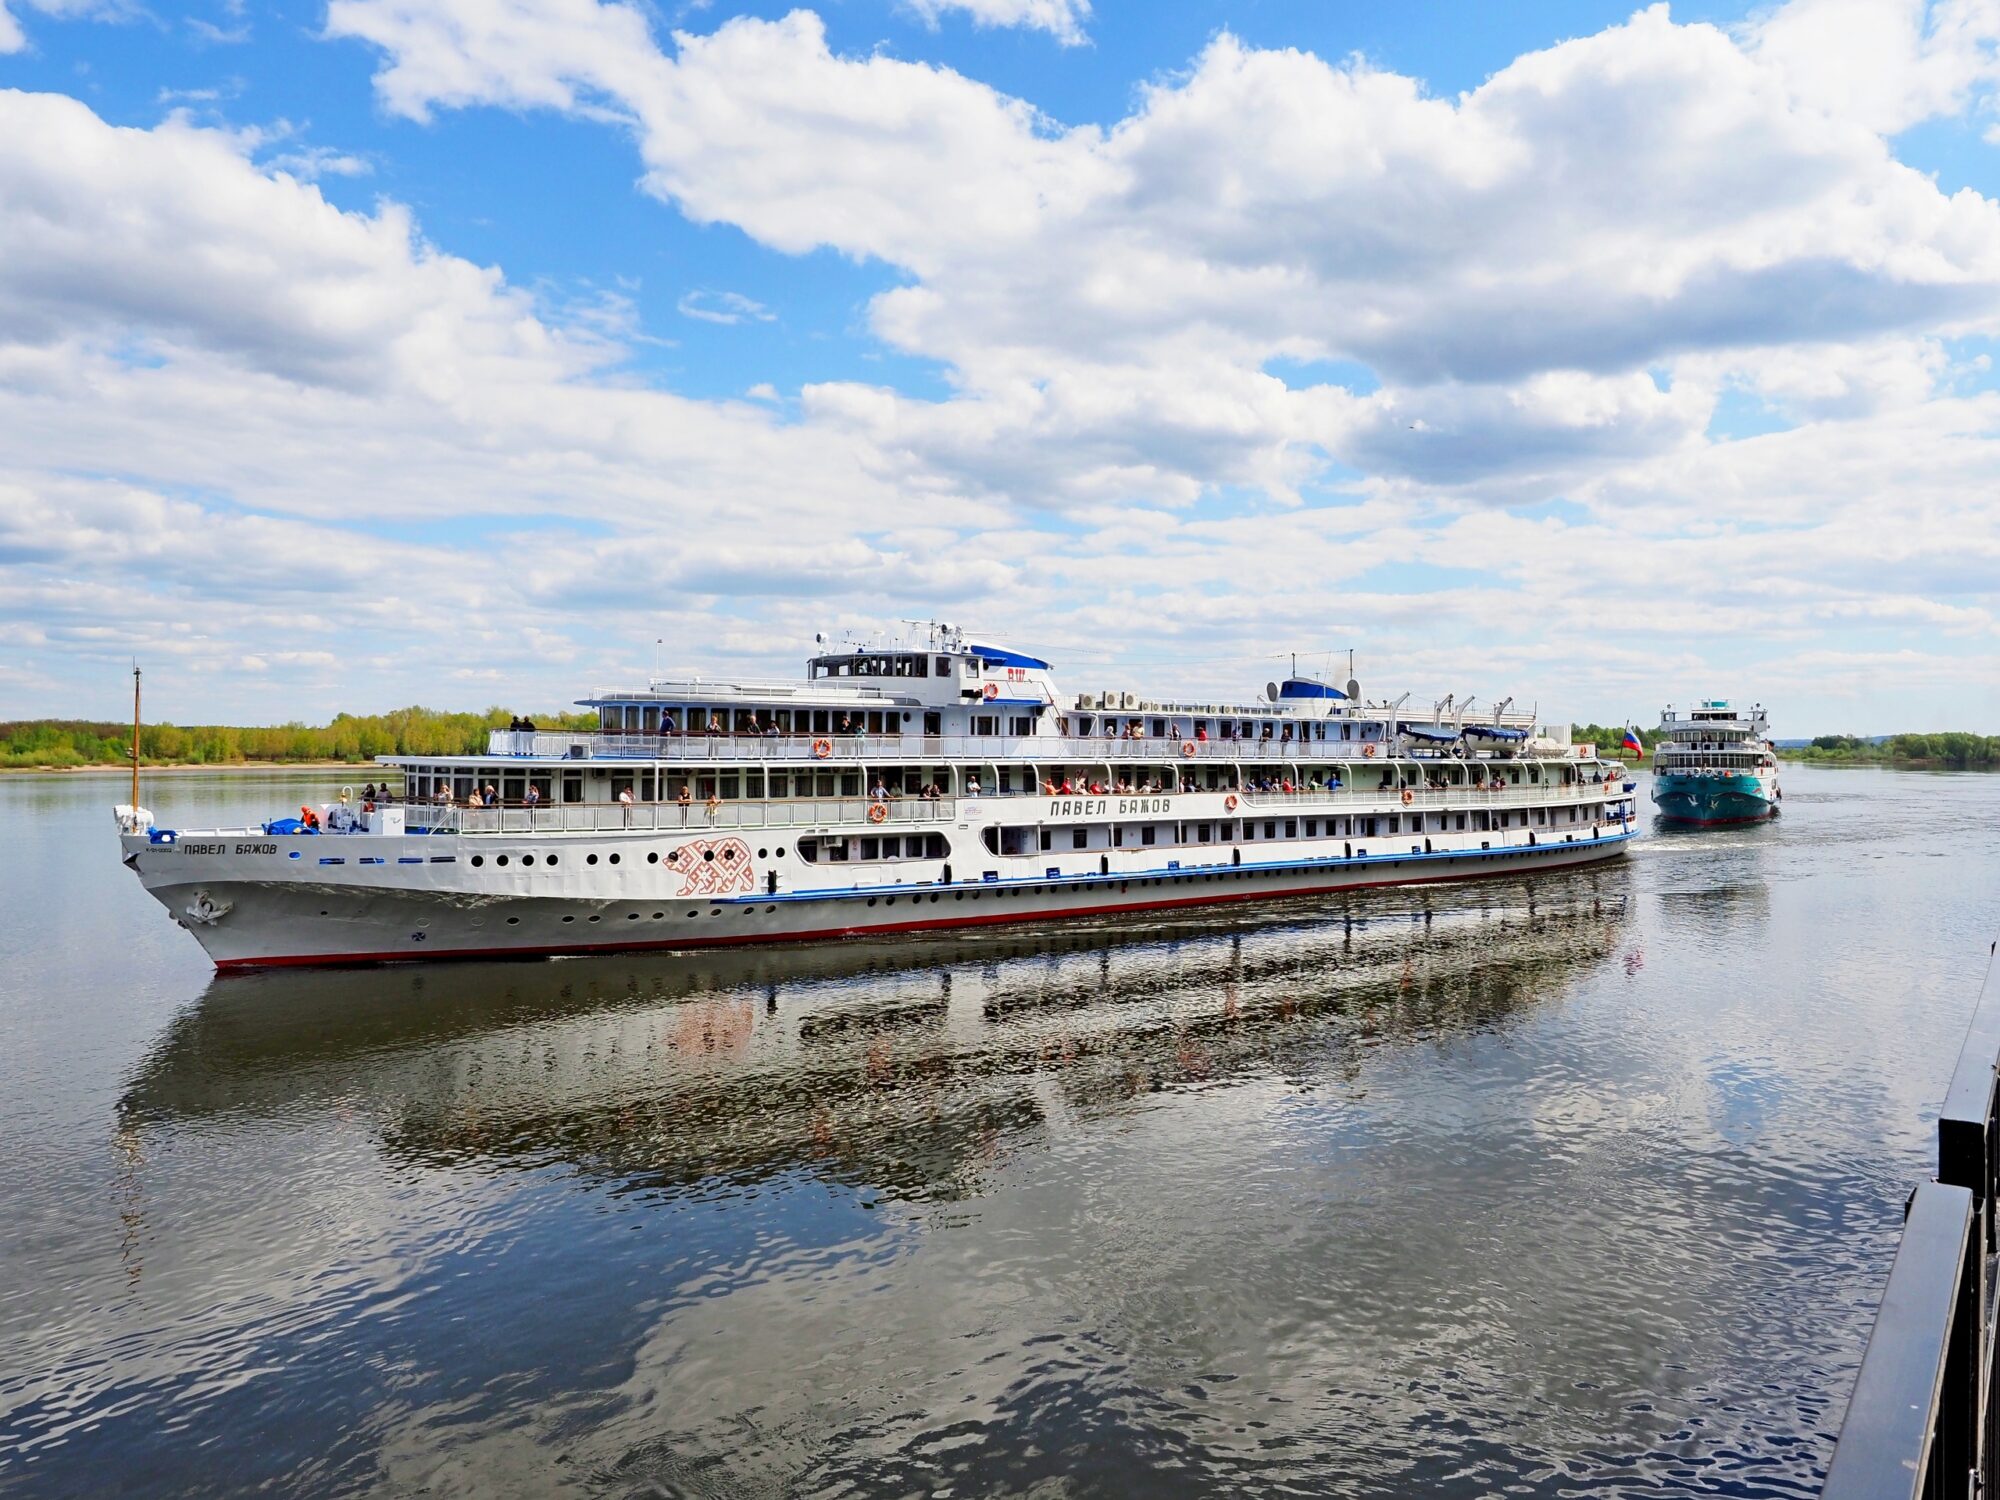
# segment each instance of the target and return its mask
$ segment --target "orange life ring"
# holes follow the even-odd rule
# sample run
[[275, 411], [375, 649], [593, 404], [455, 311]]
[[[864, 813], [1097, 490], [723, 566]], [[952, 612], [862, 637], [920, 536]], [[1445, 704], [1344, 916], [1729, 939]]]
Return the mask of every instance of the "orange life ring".
[[885, 803], [875, 802], [870, 807], [867, 815], [869, 822], [879, 824], [887, 818], [887, 808]]
[[1376, 747], [1372, 743], [1364, 746], [1362, 754], [1366, 758], [1373, 758], [1376, 753]]
[[824, 738], [814, 740], [812, 747], [812, 752], [815, 757], [821, 759], [828, 758], [832, 752], [832, 745], [830, 741]]
[[1234, 811], [1238, 804], [1237, 796], [1230, 795], [1225, 798], [1225, 811]]
[[988, 682], [984, 685], [983, 692], [984, 699], [991, 701], [997, 698], [1000, 690], [997, 683]]
[[1182, 742], [1181, 753], [1184, 758], [1192, 758], [1196, 753], [1196, 746], [1194, 741], [1190, 740]]
[[1414, 793], [1410, 788], [1404, 788], [1401, 794], [1401, 799], [1404, 805], [1410, 805], [1414, 800]]

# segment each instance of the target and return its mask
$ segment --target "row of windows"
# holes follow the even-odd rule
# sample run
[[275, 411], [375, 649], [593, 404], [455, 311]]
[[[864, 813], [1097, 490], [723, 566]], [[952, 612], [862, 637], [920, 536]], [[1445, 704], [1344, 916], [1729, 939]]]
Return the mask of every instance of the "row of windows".
[[811, 863], [829, 863], [905, 859], [944, 859], [949, 851], [947, 841], [941, 833], [928, 834], [811, 837], [800, 839], [798, 845], [799, 858]]
[[811, 677], [882, 677], [923, 678], [932, 675], [933, 663], [937, 677], [952, 676], [952, 658], [945, 656], [932, 657], [914, 654], [867, 654], [849, 657], [813, 659], [809, 668]]
[[1331, 817], [1133, 825], [1099, 824], [1058, 827], [1034, 826], [991, 826], [981, 831], [986, 850], [997, 855], [1021, 855], [1065, 849], [1104, 849], [1326, 838], [1368, 838], [1403, 833], [1483, 831], [1591, 822], [1603, 813], [1573, 806], [1565, 808]]

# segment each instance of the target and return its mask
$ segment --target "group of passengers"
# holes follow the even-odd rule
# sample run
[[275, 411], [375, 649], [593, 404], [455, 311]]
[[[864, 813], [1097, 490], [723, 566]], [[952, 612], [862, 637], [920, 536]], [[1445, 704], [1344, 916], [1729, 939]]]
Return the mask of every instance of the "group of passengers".
[[1111, 781], [1077, 779], [1065, 776], [1058, 780], [1046, 777], [1041, 784], [1041, 793], [1047, 796], [1111, 795], [1172, 795], [1179, 789], [1156, 776], [1149, 783], [1142, 778], [1136, 782], [1126, 778], [1115, 778]]
[[393, 788], [386, 781], [378, 786], [374, 782], [367, 783], [362, 792], [362, 799], [365, 805], [384, 805], [393, 804], [400, 800]]
[[[469, 809], [497, 809], [506, 805], [498, 789], [490, 781], [482, 786], [477, 781], [460, 797], [449, 780], [440, 780], [437, 784], [432, 799], [435, 804], [444, 807], [459, 806]], [[530, 781], [525, 788], [517, 806], [533, 809], [541, 805], [542, 795], [539, 787]]]
[[[884, 778], [879, 775], [868, 793], [870, 802], [884, 803], [894, 800], [899, 800], [904, 793], [900, 791], [892, 791]], [[941, 801], [945, 794], [940, 786], [933, 782], [920, 785], [911, 795], [920, 801]], [[976, 783], [973, 790], [976, 795]]]
[[1305, 794], [1340, 790], [1342, 784], [1340, 776], [1329, 772], [1295, 779], [1291, 778], [1256, 777], [1248, 778], [1242, 783], [1246, 791], [1262, 793]]
[[517, 716], [510, 720], [509, 730], [515, 732], [536, 732], [537, 727], [531, 718]]

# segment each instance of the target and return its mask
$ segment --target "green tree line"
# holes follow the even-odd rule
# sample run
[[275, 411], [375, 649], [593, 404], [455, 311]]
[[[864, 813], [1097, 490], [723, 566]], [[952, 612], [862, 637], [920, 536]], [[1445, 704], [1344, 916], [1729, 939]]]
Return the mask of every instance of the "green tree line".
[[1848, 735], [1821, 735], [1806, 746], [1783, 751], [1785, 759], [1831, 763], [1879, 763], [1959, 769], [1992, 769], [2000, 766], [2000, 736], [1982, 736], [1972, 732], [1954, 732], [1896, 734], [1879, 743]]
[[[1607, 726], [1596, 724], [1578, 724], [1572, 726], [1572, 742], [1594, 744], [1599, 754], [1616, 758], [1625, 730], [1625, 725]], [[1641, 728], [1637, 731], [1649, 754], [1661, 736], [1658, 730]]]
[[[479, 713], [448, 713], [417, 706], [378, 715], [339, 715], [324, 727], [296, 723], [266, 727], [148, 724], [141, 731], [143, 765], [224, 765], [248, 762], [362, 762], [387, 754], [462, 754], [485, 750], [489, 730], [506, 727], [517, 715], [502, 706]], [[130, 764], [131, 729], [130, 724], [69, 720], [0, 721], [0, 767], [74, 767]], [[586, 714], [531, 715], [540, 729], [586, 731], [595, 727], [595, 715]]]

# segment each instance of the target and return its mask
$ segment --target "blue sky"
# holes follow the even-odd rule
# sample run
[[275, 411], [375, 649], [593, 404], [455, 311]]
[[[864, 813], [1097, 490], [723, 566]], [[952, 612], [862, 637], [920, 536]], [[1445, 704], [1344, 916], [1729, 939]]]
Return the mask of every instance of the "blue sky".
[[2000, 183], [1994, 180], [2000, 5], [1804, 0], [1777, 7], [1108, 3], [972, 0], [628, 8], [592, 0], [335, 0], [331, 6], [6, 0], [0, 35], [0, 717], [114, 713], [131, 657], [145, 661], [161, 716], [265, 721], [403, 704], [549, 706], [666, 661], [715, 673], [789, 671], [819, 630], [873, 631], [906, 617], [953, 618], [1078, 663], [1070, 684], [1242, 692], [1285, 653], [1359, 652], [1369, 687], [1538, 701], [1549, 716], [1651, 718], [1665, 701], [1724, 691], [1772, 703], [1781, 732], [2000, 726], [1992, 336], [2000, 311]]

